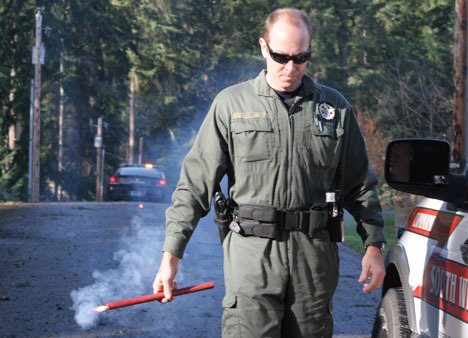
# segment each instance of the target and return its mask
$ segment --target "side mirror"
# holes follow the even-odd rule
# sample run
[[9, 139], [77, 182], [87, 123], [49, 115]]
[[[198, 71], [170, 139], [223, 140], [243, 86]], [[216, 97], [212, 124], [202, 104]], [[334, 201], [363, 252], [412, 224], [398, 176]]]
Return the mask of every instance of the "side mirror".
[[385, 177], [388, 183], [404, 183], [412, 185], [444, 185], [448, 184], [450, 157], [450, 145], [445, 141], [425, 139], [401, 139], [390, 142], [387, 148], [386, 159], [388, 165], [386, 165]]
[[449, 174], [450, 162], [450, 146], [448, 142], [440, 140], [430, 139], [414, 139], [400, 139], [390, 142], [387, 147], [385, 162], [385, 178], [389, 186], [398, 190], [409, 193], [442, 200], [452, 203], [459, 204], [463, 203], [467, 194], [467, 174]]

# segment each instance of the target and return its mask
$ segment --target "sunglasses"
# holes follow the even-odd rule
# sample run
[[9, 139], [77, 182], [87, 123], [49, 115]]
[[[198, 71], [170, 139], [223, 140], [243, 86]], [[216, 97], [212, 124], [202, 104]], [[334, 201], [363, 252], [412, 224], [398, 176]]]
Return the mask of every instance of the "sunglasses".
[[296, 64], [302, 64], [306, 62], [310, 59], [311, 55], [311, 53], [310, 46], [308, 51], [306, 52], [300, 53], [296, 55], [288, 55], [280, 53], [273, 52], [267, 42], [267, 44], [266, 45], [268, 49], [270, 55], [273, 60], [278, 63], [282, 64], [286, 64], [291, 60]]

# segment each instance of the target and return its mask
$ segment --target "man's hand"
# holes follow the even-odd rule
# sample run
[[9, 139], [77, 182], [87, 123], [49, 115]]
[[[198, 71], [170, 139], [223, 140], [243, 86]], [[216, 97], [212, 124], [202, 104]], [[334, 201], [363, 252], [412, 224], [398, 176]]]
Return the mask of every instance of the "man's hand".
[[169, 302], [173, 299], [172, 294], [172, 290], [177, 287], [176, 283], [174, 280], [176, 275], [178, 271], [178, 267], [179, 259], [178, 257], [168, 252], [164, 252], [159, 269], [155, 277], [153, 284], [153, 289], [154, 293], [164, 291], [164, 297], [161, 301], [161, 303]]
[[[364, 284], [363, 288], [363, 292], [366, 293], [373, 291], [381, 287], [383, 283], [385, 275], [384, 259], [384, 255], [381, 253], [379, 248], [371, 246], [368, 246], [365, 254], [362, 259], [362, 272], [359, 278], [359, 282]], [[371, 278], [369, 283], [365, 283], [368, 278]]]

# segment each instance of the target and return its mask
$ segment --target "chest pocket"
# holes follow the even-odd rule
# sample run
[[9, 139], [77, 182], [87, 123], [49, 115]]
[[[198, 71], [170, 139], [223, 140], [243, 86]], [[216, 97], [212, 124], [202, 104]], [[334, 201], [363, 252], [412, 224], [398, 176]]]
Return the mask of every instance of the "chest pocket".
[[272, 158], [272, 135], [273, 133], [272, 124], [269, 117], [263, 118], [241, 119], [232, 120], [231, 125], [234, 147], [234, 155], [236, 164], [238, 169], [244, 169], [252, 173], [259, 172], [263, 172], [267, 171]]
[[332, 124], [324, 123], [322, 129], [314, 125], [311, 132], [310, 138], [308, 141], [309, 146], [312, 153], [311, 155], [315, 164], [322, 167], [329, 167], [334, 168], [338, 165], [340, 152], [344, 130], [340, 127], [336, 127]]

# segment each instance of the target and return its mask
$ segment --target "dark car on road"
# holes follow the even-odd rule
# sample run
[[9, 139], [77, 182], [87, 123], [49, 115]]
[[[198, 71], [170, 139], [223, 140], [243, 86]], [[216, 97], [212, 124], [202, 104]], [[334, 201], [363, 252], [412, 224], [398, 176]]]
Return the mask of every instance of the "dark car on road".
[[109, 200], [114, 201], [120, 200], [125, 201], [143, 201], [164, 202], [169, 199], [169, 191], [165, 174], [162, 170], [151, 165], [138, 166], [136, 165], [126, 165], [121, 167], [109, 178], [108, 187], [108, 196]]

